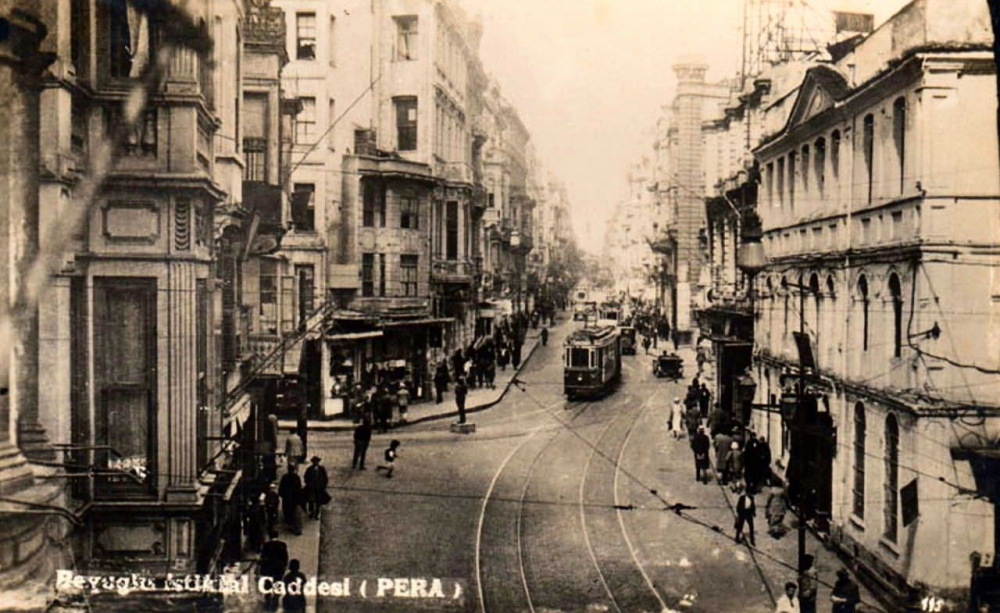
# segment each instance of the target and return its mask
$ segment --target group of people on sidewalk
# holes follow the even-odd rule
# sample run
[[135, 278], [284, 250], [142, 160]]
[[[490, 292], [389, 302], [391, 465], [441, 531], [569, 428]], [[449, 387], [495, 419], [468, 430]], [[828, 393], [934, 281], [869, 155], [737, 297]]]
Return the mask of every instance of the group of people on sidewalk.
[[[756, 547], [754, 523], [757, 512], [755, 496], [766, 493], [765, 515], [768, 523], [768, 532], [775, 539], [781, 538], [789, 529], [783, 523], [788, 506], [784, 488], [772, 476], [770, 447], [764, 436], [758, 436], [751, 429], [736, 423], [717, 405], [707, 417], [707, 424], [703, 424], [711, 398], [706, 386], [695, 377], [689, 386], [685, 402], [676, 397], [669, 409], [667, 427], [673, 439], [689, 438], [694, 460], [696, 481], [706, 484], [711, 483], [713, 474], [720, 486], [727, 486], [738, 496], [734, 506], [734, 538], [737, 543], [748, 542], [751, 547]], [[818, 579], [811, 556], [806, 555], [804, 571], [800, 575], [798, 583], [790, 582], [785, 585], [785, 594], [778, 600], [776, 613], [815, 613]], [[839, 569], [831, 598], [833, 613], [854, 613], [860, 600], [858, 587], [845, 569]], [[714, 454], [714, 472], [711, 458]]]

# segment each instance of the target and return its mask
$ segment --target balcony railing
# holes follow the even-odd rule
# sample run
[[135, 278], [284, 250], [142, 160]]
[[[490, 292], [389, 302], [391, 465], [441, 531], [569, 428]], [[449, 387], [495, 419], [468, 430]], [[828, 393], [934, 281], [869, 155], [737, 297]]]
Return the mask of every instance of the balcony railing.
[[445, 283], [457, 283], [462, 284], [471, 283], [475, 272], [475, 267], [472, 261], [464, 260], [455, 260], [435, 259], [432, 263], [432, 277], [434, 281]]
[[270, 6], [270, 0], [250, 0], [250, 11], [247, 14], [244, 29], [247, 43], [268, 44], [283, 47], [286, 36], [286, 29], [284, 13], [282, 9]]

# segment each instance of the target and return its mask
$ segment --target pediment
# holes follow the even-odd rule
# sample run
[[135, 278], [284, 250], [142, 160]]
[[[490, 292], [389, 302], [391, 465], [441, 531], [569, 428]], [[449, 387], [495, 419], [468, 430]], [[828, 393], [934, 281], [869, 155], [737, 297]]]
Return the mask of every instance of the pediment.
[[786, 127], [786, 131], [792, 129], [831, 108], [848, 93], [849, 89], [846, 78], [830, 66], [815, 66], [806, 72], [790, 114]]

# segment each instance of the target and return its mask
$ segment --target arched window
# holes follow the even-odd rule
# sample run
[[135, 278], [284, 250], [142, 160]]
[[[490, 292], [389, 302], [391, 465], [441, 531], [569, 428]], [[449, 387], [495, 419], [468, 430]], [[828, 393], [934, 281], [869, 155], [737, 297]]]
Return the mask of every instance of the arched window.
[[874, 134], [874, 116], [868, 113], [863, 120], [863, 134], [862, 138], [863, 156], [865, 167], [867, 187], [867, 202], [871, 204], [873, 192]]
[[788, 153], [788, 182], [789, 204], [790, 209], [793, 213], [795, 210], [795, 195], [797, 176], [796, 157], [798, 153], [794, 150]]
[[834, 130], [831, 134], [830, 158], [832, 178], [837, 179], [839, 176], [839, 157], [841, 141], [841, 134], [839, 130]]
[[894, 273], [889, 276], [888, 286], [892, 301], [893, 323], [893, 339], [894, 357], [898, 358], [901, 357], [902, 341], [902, 330], [903, 302], [901, 286], [898, 275]]
[[884, 537], [891, 542], [896, 542], [898, 535], [898, 470], [899, 448], [899, 426], [895, 415], [890, 414], [886, 419], [885, 426], [885, 443], [884, 460], [885, 464], [884, 495]]
[[860, 519], [864, 519], [865, 505], [865, 469], [866, 423], [865, 406], [859, 401], [855, 406], [854, 415], [854, 459], [852, 493], [853, 503], [852, 507], [854, 515]]
[[826, 152], [826, 142], [824, 138], [820, 137], [814, 142], [814, 168], [816, 185], [820, 200], [824, 200], [825, 190], [825, 174]]
[[818, 275], [814, 273], [810, 276], [809, 285], [809, 292], [813, 303], [814, 309], [813, 331], [815, 337], [816, 347], [814, 347], [814, 354], [818, 354], [820, 343], [820, 330], [822, 326], [821, 313], [821, 306], [820, 285]]
[[863, 274], [858, 281], [858, 293], [862, 303], [862, 347], [863, 351], [867, 351], [869, 347], [869, 295], [866, 277]]
[[898, 165], [900, 194], [904, 193], [905, 171], [905, 146], [906, 124], [906, 113], [907, 111], [905, 98], [901, 97], [894, 101], [893, 108], [893, 139], [896, 151]]
[[787, 337], [789, 334], [789, 297], [788, 284], [786, 278], [782, 276], [781, 281], [781, 289], [783, 296], [784, 305], [783, 312], [783, 337]]

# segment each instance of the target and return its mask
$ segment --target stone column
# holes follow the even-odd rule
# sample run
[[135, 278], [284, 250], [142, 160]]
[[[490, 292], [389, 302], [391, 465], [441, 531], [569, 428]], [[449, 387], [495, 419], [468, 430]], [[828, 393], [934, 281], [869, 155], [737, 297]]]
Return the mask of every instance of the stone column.
[[27, 296], [29, 288], [23, 286], [27, 270], [37, 255], [39, 232], [38, 222], [39, 206], [38, 170], [39, 160], [39, 109], [40, 73], [54, 60], [54, 55], [39, 52], [39, 45], [47, 33], [46, 26], [33, 15], [15, 7], [13, 0], [0, 1], [0, 10], [8, 37], [0, 42], [0, 179], [3, 183], [0, 219], [0, 230], [6, 245], [0, 295], [5, 310], [9, 309], [9, 322], [13, 329], [0, 362], [0, 463], [12, 467], [20, 462], [15, 454], [2, 448], [12, 443], [11, 419], [17, 420], [17, 442], [26, 457], [33, 459], [52, 459], [54, 454], [38, 418], [38, 309]]

